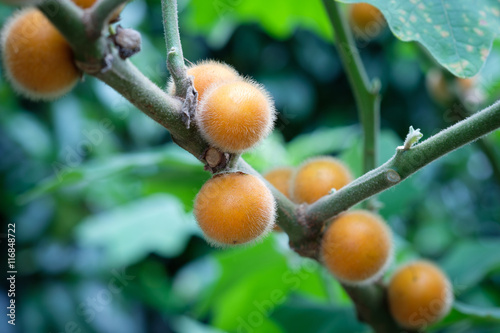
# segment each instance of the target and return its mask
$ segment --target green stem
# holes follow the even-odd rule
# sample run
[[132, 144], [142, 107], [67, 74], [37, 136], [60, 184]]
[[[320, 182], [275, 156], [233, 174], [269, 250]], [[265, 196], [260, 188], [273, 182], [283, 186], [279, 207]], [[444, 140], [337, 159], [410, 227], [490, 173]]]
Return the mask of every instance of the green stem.
[[378, 80], [370, 81], [360, 57], [355, 41], [347, 22], [338, 5], [334, 0], [323, 0], [323, 3], [331, 22], [335, 36], [335, 44], [353, 92], [358, 110], [359, 117], [363, 128], [363, 167], [364, 173], [368, 172], [377, 166], [377, 155], [378, 139], [380, 123], [380, 101], [381, 99], [379, 94], [380, 84]]
[[175, 92], [178, 97], [185, 98], [188, 92], [190, 81], [187, 76], [184, 60], [178, 25], [178, 21], [177, 0], [162, 0], [162, 9], [163, 21], [167, 54], [167, 66], [172, 76], [173, 81], [175, 85]]
[[100, 37], [103, 31], [106, 27], [111, 17], [119, 8], [125, 4], [129, 0], [100, 0], [95, 3], [89, 10], [85, 12], [84, 22], [86, 22], [87, 31], [87, 35], [89, 39], [96, 39]]
[[381, 166], [362, 176], [340, 190], [319, 200], [307, 208], [307, 216], [310, 223], [322, 223], [326, 220], [346, 210], [352, 206], [384, 190], [397, 184], [434, 160], [495, 130], [500, 127], [500, 100], [491, 106], [469, 117], [442, 131], [408, 150], [398, 150], [392, 158]]
[[62, 0], [57, 2], [51, 1], [43, 1], [38, 4], [38, 7], [42, 12], [54, 25], [66, 39], [72, 47], [74, 49], [82, 48], [83, 44], [88, 40], [85, 31], [85, 25], [83, 22], [84, 11], [70, 0]]
[[196, 127], [186, 128], [182, 111], [183, 104], [181, 100], [171, 96], [165, 92], [153, 83], [146, 77], [128, 60], [122, 60], [115, 54], [113, 58], [112, 68], [103, 73], [96, 73], [95, 76], [113, 88], [144, 113], [169, 130], [176, 143], [199, 159], [208, 146], [198, 132]]
[[[112, 44], [102, 35], [96, 40], [87, 35], [88, 27], [92, 22], [85, 19], [84, 12], [69, 0], [59, 1], [57, 11], [53, 7], [53, 1], [44, 1], [38, 5], [40, 9], [69, 42], [74, 52], [79, 67], [86, 73], [97, 77], [120, 93], [139, 109], [170, 131], [173, 139], [176, 143], [199, 159], [208, 146], [206, 142], [197, 131], [196, 126], [186, 127], [184, 110], [185, 106], [181, 100], [169, 95], [158, 87], [147, 78], [129, 61], [121, 60]], [[91, 10], [104, 13], [104, 9], [109, 10], [119, 4], [118, 0], [102, 0]], [[108, 16], [102, 13], [101, 17]]]

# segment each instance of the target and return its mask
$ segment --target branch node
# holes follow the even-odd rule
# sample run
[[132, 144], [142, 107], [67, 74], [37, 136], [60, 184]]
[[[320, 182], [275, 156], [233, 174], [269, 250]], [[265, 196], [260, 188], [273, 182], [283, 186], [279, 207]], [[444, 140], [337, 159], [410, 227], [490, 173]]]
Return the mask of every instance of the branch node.
[[374, 78], [371, 82], [370, 92], [374, 95], [377, 96], [379, 95], [381, 88], [381, 82], [379, 78]]
[[412, 126], [410, 126], [408, 135], [407, 136], [404, 142], [404, 146], [398, 146], [397, 149], [401, 151], [406, 151], [411, 149], [413, 145], [417, 143], [423, 136], [424, 135], [420, 132], [420, 128], [415, 130]]
[[199, 159], [206, 162], [204, 169], [212, 173], [216, 173], [219, 172], [227, 167], [230, 156], [228, 153], [224, 153], [213, 147], [208, 147]]
[[320, 261], [320, 249], [323, 229], [325, 225], [324, 223], [311, 223], [307, 215], [308, 204], [302, 204], [296, 208], [296, 218], [297, 222], [301, 227], [303, 231], [301, 236], [296, 239], [290, 236], [289, 245], [295, 252], [304, 257], [308, 257]]
[[398, 172], [397, 172], [393, 169], [388, 169], [386, 172], [386, 178], [389, 182], [393, 183], [397, 183], [401, 181], [401, 177]]
[[141, 42], [142, 42], [140, 33], [132, 29], [125, 29], [119, 24], [116, 29], [116, 33], [110, 36], [110, 38], [117, 47], [121, 59], [126, 59], [132, 56], [137, 53], [141, 51]]

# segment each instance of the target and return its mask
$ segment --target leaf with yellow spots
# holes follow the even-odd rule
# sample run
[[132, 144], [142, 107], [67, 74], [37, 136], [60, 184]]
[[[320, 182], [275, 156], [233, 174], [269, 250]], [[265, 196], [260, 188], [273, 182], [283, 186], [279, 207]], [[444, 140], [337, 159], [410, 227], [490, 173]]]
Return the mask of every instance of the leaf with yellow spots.
[[[480, 70], [489, 54], [493, 41], [500, 33], [500, 0], [407, 0], [403, 1], [391, 0], [364, 0], [381, 10], [393, 33], [403, 41], [417, 41], [427, 48], [437, 61], [455, 75], [461, 77], [472, 77]], [[360, 0], [339, 0], [346, 3], [356, 3]]]

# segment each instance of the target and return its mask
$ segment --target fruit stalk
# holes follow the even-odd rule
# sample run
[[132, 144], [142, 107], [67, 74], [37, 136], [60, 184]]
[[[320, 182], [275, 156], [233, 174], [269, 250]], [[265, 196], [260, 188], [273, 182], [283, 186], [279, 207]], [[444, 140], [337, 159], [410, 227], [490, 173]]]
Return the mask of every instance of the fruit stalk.
[[363, 167], [364, 173], [368, 172], [377, 166], [377, 151], [380, 117], [380, 101], [381, 99], [379, 94], [380, 84], [377, 79], [370, 82], [362, 61], [353, 36], [345, 18], [338, 5], [334, 0], [322, 0], [331, 23], [335, 36], [335, 45], [339, 54], [355, 97], [358, 113], [363, 130]]
[[324, 197], [308, 207], [307, 216], [310, 223], [319, 223], [346, 210], [352, 206], [380, 192], [397, 184], [431, 162], [458, 148], [476, 140], [500, 127], [500, 100], [491, 106], [480, 111], [431, 137], [407, 150], [398, 149], [393, 157], [381, 166], [360, 177], [335, 193], [331, 195]]
[[125, 4], [128, 0], [102, 0], [96, 2], [84, 15], [84, 21], [86, 24], [86, 32], [89, 39], [97, 39], [100, 37], [103, 30], [107, 25], [109, 19], [121, 6]]
[[192, 82], [187, 75], [184, 60], [178, 25], [178, 19], [177, 0], [162, 0], [162, 12], [166, 46], [167, 54], [167, 66], [172, 76], [175, 87], [176, 95], [180, 97], [185, 98]]

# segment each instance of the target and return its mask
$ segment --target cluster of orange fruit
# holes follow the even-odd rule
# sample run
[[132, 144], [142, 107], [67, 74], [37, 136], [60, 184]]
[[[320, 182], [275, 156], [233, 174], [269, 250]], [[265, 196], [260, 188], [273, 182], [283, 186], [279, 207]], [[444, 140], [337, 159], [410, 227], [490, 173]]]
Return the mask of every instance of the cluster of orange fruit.
[[[196, 123], [203, 137], [213, 146], [224, 152], [240, 153], [257, 145], [271, 130], [275, 112], [272, 101], [263, 88], [252, 81], [243, 78], [232, 68], [225, 64], [212, 61], [205, 61], [188, 68], [188, 75], [194, 76], [194, 85], [199, 94], [199, 101], [196, 113]], [[276, 216], [276, 204], [272, 193], [260, 177], [240, 172], [225, 172], [215, 175], [203, 185], [194, 202], [194, 213], [199, 225], [208, 241], [217, 246], [235, 245], [249, 243], [260, 239], [273, 229]], [[336, 278], [345, 284], [362, 285], [379, 280], [391, 262], [393, 247], [391, 231], [380, 216], [365, 210], [354, 210], [342, 214], [334, 218], [324, 232], [321, 247], [321, 260]], [[394, 317], [403, 327], [420, 328], [438, 320], [448, 312], [452, 297], [450, 285], [445, 275], [435, 266], [426, 262], [416, 262], [402, 268], [394, 274], [388, 288], [389, 304]], [[297, 204], [311, 204], [335, 190], [339, 190], [354, 179], [351, 172], [340, 160], [326, 156], [310, 159], [297, 168], [284, 167], [275, 169], [265, 174], [264, 178], [287, 197]], [[175, 86], [171, 83], [168, 90], [171, 94], [175, 94]], [[421, 309], [429, 309], [423, 314]]]
[[[352, 210], [333, 218], [324, 232], [321, 247], [321, 261], [338, 280], [349, 285], [366, 285], [379, 279], [391, 263], [392, 255], [392, 234], [384, 220], [376, 214], [365, 210]], [[402, 327], [413, 329], [422, 329], [444, 317], [449, 312], [453, 299], [452, 286], [444, 273], [435, 265], [426, 261], [416, 261], [401, 267], [393, 275], [388, 286], [388, 298], [391, 314]], [[265, 174], [265, 178], [282, 193], [296, 203], [313, 203], [334, 189], [339, 189], [348, 184], [352, 179], [349, 169], [339, 161], [330, 157], [322, 157], [309, 160], [296, 170], [289, 167], [277, 168]]]
[[[0, 40], [4, 69], [7, 77], [14, 89], [20, 94], [33, 100], [51, 100], [59, 98], [71, 90], [81, 77], [81, 72], [76, 66], [72, 49], [61, 33], [57, 30], [41, 11], [33, 7], [27, 7], [18, 11], [7, 21], [2, 30]], [[90, 8], [97, 0], [72, 0], [77, 5], [83, 9]], [[123, 7], [113, 13], [108, 21], [112, 22], [117, 19]]]
[[[211, 146], [227, 153], [239, 154], [255, 146], [272, 131], [276, 111], [272, 99], [263, 87], [250, 79], [243, 77], [228, 65], [213, 61], [205, 61], [187, 68], [187, 74], [194, 77], [194, 86], [198, 93], [198, 103], [195, 120], [200, 133]], [[52, 99], [62, 96], [75, 85], [81, 75], [75, 64], [71, 47], [60, 33], [40, 11], [34, 8], [22, 10], [12, 17], [4, 27], [1, 37], [2, 55], [7, 76], [18, 92], [32, 99]], [[247, 243], [260, 239], [275, 227], [276, 205], [273, 195], [263, 180], [256, 176], [239, 172], [226, 172], [212, 176], [199, 191], [194, 204], [194, 213], [199, 225], [207, 239], [213, 244], [221, 246]], [[321, 260], [336, 278], [346, 284], [362, 285], [378, 280], [391, 262], [393, 244], [391, 231], [380, 216], [365, 210], [354, 210], [341, 214], [330, 221], [323, 235], [321, 247]], [[388, 298], [392, 315], [404, 327], [421, 328], [442, 318], [449, 310], [452, 299], [451, 285], [445, 275], [434, 265], [427, 262], [415, 262], [401, 268], [393, 275], [388, 288]], [[311, 204], [335, 190], [339, 190], [353, 180], [351, 172], [341, 161], [331, 157], [319, 157], [307, 161], [296, 169], [286, 167], [273, 170], [265, 175], [265, 179], [296, 204]], [[73, 0], [79, 7], [86, 8], [91, 7], [95, 0]], [[372, 20], [375, 13], [355, 18], [362, 22]], [[171, 82], [167, 88], [170, 94], [175, 95], [175, 85]]]

